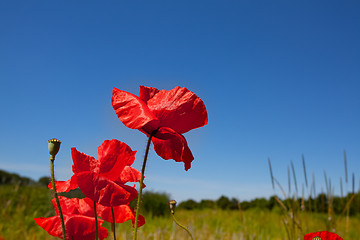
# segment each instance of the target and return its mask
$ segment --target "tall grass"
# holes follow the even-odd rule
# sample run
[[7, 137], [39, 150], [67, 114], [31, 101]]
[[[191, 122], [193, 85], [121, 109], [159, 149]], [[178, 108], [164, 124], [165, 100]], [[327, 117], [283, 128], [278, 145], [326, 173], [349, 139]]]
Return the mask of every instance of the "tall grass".
[[[288, 194], [275, 177], [273, 173], [270, 159], [268, 159], [271, 181], [274, 188], [278, 187], [282, 193], [282, 197], [273, 197], [278, 204], [270, 210], [261, 208], [251, 208], [244, 211], [241, 207], [242, 203], [238, 202], [238, 209], [234, 210], [208, 209], [210, 208], [192, 210], [178, 209], [176, 216], [179, 221], [189, 228], [196, 240], [245, 240], [258, 239], [285, 240], [302, 239], [306, 233], [326, 230], [334, 232], [346, 239], [360, 239], [360, 191], [355, 195], [355, 176], [352, 172], [352, 192], [347, 194], [348, 177], [346, 152], [344, 152], [345, 184], [345, 192], [342, 178], [340, 178], [340, 187], [341, 197], [334, 196], [334, 186], [324, 170], [325, 192], [322, 190], [317, 196], [314, 172], [312, 175], [312, 182], [308, 186], [304, 155], [302, 161], [305, 180], [305, 187], [302, 183], [302, 196], [298, 199], [298, 185], [293, 162], [287, 166], [288, 180]], [[0, 185], [0, 239], [13, 240], [23, 239], [25, 240], [54, 239], [35, 223], [34, 218], [41, 217], [48, 217], [56, 214], [51, 203], [52, 193], [46, 187], [13, 185]], [[178, 240], [189, 239], [188, 234], [174, 224], [170, 215], [170, 210], [164, 214], [159, 213], [168, 200], [168, 195], [156, 194], [144, 194], [143, 205], [153, 210], [145, 213], [146, 224], [138, 230], [139, 239], [146, 240]], [[124, 240], [131, 239], [133, 234], [131, 221], [116, 226], [118, 240]], [[291, 194], [291, 177], [296, 191]], [[103, 223], [111, 234], [111, 227], [109, 223]], [[112, 239], [110, 233], [108, 239]], [[156, 201], [160, 199], [160, 203]]]
[[[302, 196], [299, 202], [297, 199], [298, 195], [297, 182], [293, 162], [290, 161], [295, 189], [295, 193], [291, 195], [291, 175], [289, 166], [287, 166], [288, 180], [288, 194], [285, 193], [280, 183], [275, 178], [270, 167], [271, 180], [276, 182], [284, 196], [286, 200], [281, 200], [277, 196], [276, 199], [280, 207], [283, 218], [282, 219], [283, 225], [286, 233], [287, 239], [301, 239], [306, 233], [325, 230], [335, 232], [345, 239], [360, 239], [360, 226], [358, 222], [360, 218], [360, 188], [358, 194], [355, 194], [355, 176], [353, 172], [352, 176], [352, 192], [345, 197], [343, 195], [343, 189], [342, 178], [340, 178], [340, 186], [341, 198], [334, 196], [335, 187], [332, 186], [331, 179], [327, 177], [325, 170], [324, 176], [326, 191], [325, 195], [321, 189], [321, 193], [317, 198], [315, 186], [315, 176], [313, 172], [312, 177], [312, 183], [306, 200], [304, 189], [304, 185], [302, 185]], [[344, 161], [345, 177], [346, 187], [348, 182], [347, 163], [346, 152], [344, 150]], [[302, 159], [305, 183], [307, 187], [307, 175], [304, 156], [302, 154]], [[312, 220], [319, 219], [320, 222], [313, 225]], [[358, 199], [359, 205], [353, 204], [354, 200]], [[356, 217], [350, 218], [350, 213]], [[269, 166], [271, 166], [271, 162], [269, 161]], [[306, 201], [308, 202], [306, 210]], [[316, 230], [314, 226], [318, 226]], [[339, 207], [342, 209], [340, 212]]]
[[49, 235], [38, 226], [33, 219], [39, 217], [47, 217], [55, 215], [55, 212], [50, 200], [51, 198], [51, 193], [47, 188], [34, 186], [4, 185], [0, 185], [0, 235], [7, 240], [10, 239], [22, 239], [26, 240], [45, 239], [49, 239]]
[[[299, 201], [289, 202], [278, 200], [282, 203], [271, 210], [256, 208], [241, 211], [241, 203], [238, 210], [205, 209], [201, 210], [187, 210], [179, 209], [176, 213], [177, 219], [190, 229], [196, 240], [239, 240], [262, 239], [276, 240], [290, 239], [304, 239], [302, 234], [322, 230], [329, 230], [328, 219], [328, 214], [305, 211], [299, 211]], [[46, 188], [40, 187], [0, 186], [0, 235], [7, 240], [14, 240], [23, 239], [28, 240], [55, 239], [50, 236], [34, 222], [32, 218], [53, 216], [55, 213], [51, 204], [51, 192]], [[174, 224], [169, 214], [160, 217], [156, 217], [150, 214], [145, 214], [146, 224], [140, 228], [138, 234], [140, 240], [189, 240], [188, 234]], [[333, 215], [336, 221], [336, 232], [345, 239], [359, 239], [360, 233], [360, 215], [349, 216], [346, 222], [346, 212], [342, 215]], [[133, 235], [131, 221], [121, 224], [117, 224], [117, 239], [122, 240], [131, 239]], [[346, 199], [347, 204], [346, 208], [351, 210], [354, 204], [348, 204], [351, 199]], [[110, 232], [111, 227], [109, 223], [104, 223]], [[107, 239], [112, 239], [111, 233]], [[354, 203], [355, 198], [350, 201]]]

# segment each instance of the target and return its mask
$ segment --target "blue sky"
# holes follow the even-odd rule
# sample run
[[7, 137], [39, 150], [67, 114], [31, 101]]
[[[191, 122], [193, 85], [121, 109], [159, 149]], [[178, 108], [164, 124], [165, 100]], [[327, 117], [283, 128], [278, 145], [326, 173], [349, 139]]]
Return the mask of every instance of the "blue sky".
[[195, 159], [190, 170], [185, 172], [182, 164], [160, 159], [151, 149], [146, 175], [147, 189], [169, 193], [175, 200], [196, 199], [216, 199], [222, 195], [245, 200], [257, 197], [268, 197], [273, 194], [269, 173], [267, 159], [271, 158], [275, 177], [287, 188], [287, 167], [293, 160], [299, 185], [304, 183], [301, 157], [304, 153], [309, 176], [314, 171], [318, 192], [325, 187], [323, 171], [331, 178], [335, 191], [339, 193], [339, 179], [344, 177], [343, 150], [347, 152], [349, 174], [355, 173], [357, 189], [359, 187], [360, 153], [360, 3], [355, 1], [118, 1], [0, 1], [0, 105], [1, 109], [0, 128], [0, 168], [36, 179], [49, 174], [47, 140], [56, 136], [63, 142], [55, 164], [57, 178], [64, 181], [71, 176], [71, 146], [97, 158], [97, 147], [106, 139], [119, 139], [138, 152], [134, 166], [140, 170], [147, 138], [140, 132], [126, 128], [117, 118], [111, 105], [112, 87], [138, 94], [140, 84], [169, 90], [176, 86], [186, 87], [197, 94], [205, 103], [209, 117], [208, 125], [185, 134]]

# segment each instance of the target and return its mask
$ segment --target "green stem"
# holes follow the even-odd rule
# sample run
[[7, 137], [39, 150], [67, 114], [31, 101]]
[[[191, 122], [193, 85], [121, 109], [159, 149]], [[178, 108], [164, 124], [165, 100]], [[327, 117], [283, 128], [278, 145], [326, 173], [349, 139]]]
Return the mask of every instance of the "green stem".
[[113, 239], [116, 240], [115, 227], [115, 217], [113, 208], [111, 205], [112, 218], [113, 222], [112, 223]]
[[98, 225], [97, 214], [96, 207], [96, 203], [94, 200], [94, 210], [95, 222], [95, 226], [96, 232], [95, 239], [98, 240]]
[[140, 210], [140, 207], [142, 195], [143, 182], [145, 169], [147, 160], [147, 158], [151, 142], [152, 137], [156, 134], [157, 130], [156, 130], [152, 132], [149, 137], [148, 140], [145, 153], [144, 159], [141, 172], [141, 178], [140, 183], [138, 196], [136, 209], [135, 224], [134, 229], [134, 233], [133, 240], [136, 240], [137, 238], [138, 219]]
[[51, 155], [50, 157], [51, 171], [51, 179], [54, 193], [57, 205], [59, 212], [62, 228], [63, 235], [63, 239], [65, 240], [66, 238], [66, 233], [64, 221], [62, 210], [60, 204], [60, 203], [56, 189], [54, 173], [54, 164], [55, 156]]
[[191, 233], [186, 227], [179, 223], [176, 219], [173, 211], [171, 211], [171, 216], [172, 214], [173, 219], [177, 225], [183, 229], [188, 233], [192, 240], [194, 240], [192, 235]]

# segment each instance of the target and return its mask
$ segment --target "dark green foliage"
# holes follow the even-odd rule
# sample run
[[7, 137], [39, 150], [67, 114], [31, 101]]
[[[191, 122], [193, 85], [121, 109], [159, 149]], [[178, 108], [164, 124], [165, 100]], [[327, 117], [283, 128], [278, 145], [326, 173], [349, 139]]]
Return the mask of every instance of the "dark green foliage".
[[270, 211], [271, 210], [277, 205], [276, 197], [275, 196], [271, 196], [267, 203], [267, 207]]
[[322, 193], [318, 195], [317, 199], [316, 203], [317, 201], [317, 209], [319, 209], [319, 212], [327, 212], [328, 206], [328, 201], [327, 196], [323, 193]]
[[150, 214], [153, 216], [162, 216], [169, 215], [170, 210], [169, 209], [168, 202], [170, 201], [169, 196], [169, 195], [165, 193], [160, 193], [147, 191], [143, 193], [141, 212], [145, 213]]
[[13, 173], [5, 172], [7, 171], [0, 170], [0, 185], [15, 184], [22, 185], [20, 186], [30, 185], [36, 183], [31, 179], [26, 177], [22, 177], [17, 174]]
[[232, 210], [239, 209], [239, 202], [236, 198], [232, 198], [230, 201], [230, 209]]
[[181, 202], [178, 206], [180, 208], [186, 209], [189, 210], [195, 209], [199, 208], [199, 204], [195, 201], [191, 199], [189, 199], [189, 200]]
[[[274, 209], [279, 208], [279, 204], [277, 201], [275, 196], [270, 197], [268, 200], [264, 198], [257, 198], [250, 201], [243, 201], [240, 203], [235, 197], [230, 200], [227, 196], [222, 196], [215, 201], [211, 200], [201, 200], [199, 203], [191, 199], [181, 202], [177, 207], [189, 210], [198, 209], [212, 209], [235, 210], [239, 209], [239, 202], [242, 210], [254, 209], [254, 208], [271, 210]], [[360, 214], [360, 194], [355, 194], [349, 193], [346, 197], [342, 198], [336, 196], [332, 197], [332, 211], [336, 214], [343, 214], [346, 205], [354, 195], [349, 208], [349, 213], [351, 216], [355, 215]], [[329, 203], [327, 195], [323, 193], [318, 195], [316, 199], [312, 199], [312, 198], [304, 200], [305, 211], [315, 212], [322, 213], [328, 213]], [[290, 207], [296, 210], [300, 210], [302, 203], [301, 197], [295, 200], [289, 198], [282, 201], [286, 207]], [[311, 206], [311, 209], [308, 207]]]
[[238, 209], [238, 205], [239, 201], [235, 198], [232, 198], [231, 201], [228, 197], [224, 196], [221, 196], [216, 202], [216, 206], [221, 209], [226, 210], [224, 209], [229, 209], [233, 210]]
[[201, 209], [212, 209], [216, 208], [216, 202], [212, 200], [210, 200], [204, 199], [206, 200], [201, 200], [198, 206]]
[[216, 202], [217, 207], [224, 210], [226, 209], [230, 209], [231, 203], [229, 199], [225, 196], [221, 196]]
[[38, 183], [39, 185], [47, 187], [48, 185], [51, 181], [50, 177], [48, 176], [43, 176], [45, 177], [41, 177], [38, 181]]
[[251, 208], [252, 206], [251, 202], [247, 201], [243, 201], [242, 203], [241, 201], [241, 209], [243, 210], [247, 210]]
[[264, 198], [257, 198], [251, 201], [253, 203], [253, 207], [254, 207], [262, 209], [267, 209], [268, 207], [268, 201]]

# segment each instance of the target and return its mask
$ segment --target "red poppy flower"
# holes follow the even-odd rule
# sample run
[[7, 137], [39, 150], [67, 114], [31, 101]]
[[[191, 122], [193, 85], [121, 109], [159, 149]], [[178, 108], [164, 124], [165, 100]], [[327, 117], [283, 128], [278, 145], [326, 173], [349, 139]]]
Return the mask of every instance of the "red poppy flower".
[[[320, 232], [309, 233], [304, 236], [304, 240], [314, 240], [312, 239], [321, 240], [343, 240], [343, 238], [342, 238], [336, 234], [331, 232], [325, 231], [318, 231]], [[317, 237], [319, 238], [316, 238]]]
[[118, 117], [123, 123], [126, 126], [133, 129], [137, 129], [148, 135], [155, 131], [157, 131], [152, 140], [156, 153], [165, 160], [172, 159], [178, 162], [184, 162], [185, 170], [189, 169], [194, 158], [187, 144], [186, 140], [182, 134], [199, 127], [206, 125], [208, 121], [207, 112], [204, 104], [202, 100], [192, 92], [185, 88], [177, 87], [169, 91], [165, 90], [160, 91], [156, 88], [140, 86], [140, 92], [138, 97], [128, 92], [120, 90], [116, 88], [113, 89], [112, 104], [115, 111]]
[[[68, 199], [64, 197], [59, 197], [60, 205], [61, 203], [63, 213], [67, 239], [80, 240], [95, 239], [95, 218], [93, 217], [94, 213], [93, 209], [87, 204], [79, 204], [79, 202], [86, 203], [87, 200], [79, 199]], [[34, 219], [38, 225], [48, 232], [49, 234], [53, 236], [62, 238], [62, 228], [60, 218], [55, 199], [52, 200], [52, 201], [58, 215], [52, 217], [46, 218], [42, 217]], [[98, 228], [99, 238], [102, 239], [106, 238], [108, 234], [107, 229], [101, 226], [103, 220], [98, 220]], [[89, 198], [88, 202], [92, 202]]]
[[[96, 160], [92, 157], [78, 151], [74, 148], [72, 148], [72, 156], [74, 164], [73, 169], [76, 179], [71, 179], [60, 184], [60, 188], [62, 187], [68, 191], [76, 186], [76, 182], [85, 196], [98, 203], [105, 206], [116, 206], [128, 203], [137, 197], [137, 192], [135, 188], [124, 184], [130, 180], [136, 180], [137, 171], [129, 166], [134, 162], [136, 151], [132, 151], [131, 148], [124, 143], [117, 140], [106, 140], [98, 149], [98, 154], [99, 160]], [[120, 179], [122, 175], [124, 179]], [[128, 172], [132, 173], [130, 176]]]
[[[124, 143], [117, 140], [106, 140], [98, 149], [99, 160], [94, 159], [94, 158], [83, 153], [78, 152], [75, 148], [71, 148], [74, 165], [72, 166], [74, 174], [68, 181], [56, 181], [55, 184], [58, 192], [66, 192], [79, 187], [85, 196], [105, 206], [116, 206], [128, 203], [137, 197], [137, 192], [135, 188], [124, 184], [128, 182], [136, 182], [140, 181], [140, 172], [129, 166], [134, 163], [136, 151], [132, 151], [131, 148]], [[47, 186], [52, 190], [52, 185], [51, 183]]]

